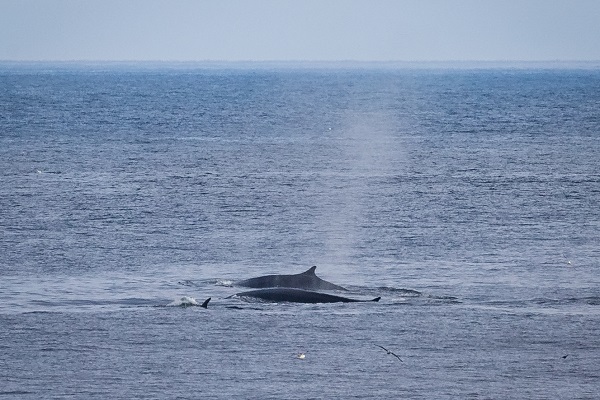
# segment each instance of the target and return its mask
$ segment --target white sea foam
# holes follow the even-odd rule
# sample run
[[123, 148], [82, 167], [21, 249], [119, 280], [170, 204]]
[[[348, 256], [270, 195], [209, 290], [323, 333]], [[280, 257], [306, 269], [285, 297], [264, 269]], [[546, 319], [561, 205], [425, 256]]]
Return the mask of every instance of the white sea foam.
[[176, 299], [166, 306], [170, 306], [177, 307], [175, 306], [182, 307], [198, 306], [200, 305], [196, 300], [195, 298], [187, 296], [183, 296], [182, 298]]

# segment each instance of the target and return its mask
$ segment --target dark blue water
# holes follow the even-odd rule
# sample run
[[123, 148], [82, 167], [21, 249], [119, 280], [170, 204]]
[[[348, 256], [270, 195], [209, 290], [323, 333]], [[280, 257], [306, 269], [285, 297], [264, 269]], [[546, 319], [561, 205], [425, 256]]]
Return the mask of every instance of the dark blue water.
[[[600, 389], [600, 69], [349, 69], [162, 66], [44, 65], [1, 64], [0, 70], [0, 398], [182, 398], [278, 398], [594, 399]], [[362, 298], [383, 297], [379, 303], [305, 305], [250, 303], [229, 296], [243, 289], [231, 287], [233, 281], [270, 273], [299, 273], [315, 264], [320, 277], [351, 289], [348, 296]], [[200, 302], [212, 296], [209, 309], [177, 307], [193, 298]], [[376, 346], [387, 347], [402, 357], [403, 363]]]

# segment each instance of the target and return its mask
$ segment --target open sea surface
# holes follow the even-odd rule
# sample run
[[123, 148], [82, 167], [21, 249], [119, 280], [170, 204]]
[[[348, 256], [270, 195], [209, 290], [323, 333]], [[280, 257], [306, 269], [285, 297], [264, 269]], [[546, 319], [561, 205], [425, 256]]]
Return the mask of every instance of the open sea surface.
[[[600, 385], [600, 67], [428, 68], [217, 65], [22, 64], [4, 63], [0, 65], [0, 399], [598, 399]], [[365, 299], [382, 296], [380, 303], [302, 304], [249, 302], [231, 295], [244, 290], [233, 285], [237, 280], [273, 273], [296, 274], [316, 264], [319, 277], [350, 289], [346, 296]], [[185, 305], [212, 297], [208, 309]], [[376, 346], [380, 345], [401, 356], [401, 361]]]

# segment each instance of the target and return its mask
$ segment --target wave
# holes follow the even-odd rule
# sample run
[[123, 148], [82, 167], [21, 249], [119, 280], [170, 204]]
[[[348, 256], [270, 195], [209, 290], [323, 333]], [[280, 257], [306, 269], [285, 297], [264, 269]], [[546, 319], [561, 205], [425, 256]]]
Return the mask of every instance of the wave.
[[373, 290], [377, 290], [384, 293], [399, 294], [405, 297], [418, 297], [422, 296], [422, 293], [418, 291], [410, 289], [399, 288], [389, 287], [383, 286], [385, 287], [379, 287]]
[[0, 391], [0, 396], [9, 396], [24, 395], [33, 394], [36, 392], [21, 390], [16, 390], [12, 391], [8, 390], [10, 391]]
[[583, 297], [573, 297], [561, 299], [541, 298], [535, 298], [528, 301], [528, 302], [533, 303], [540, 305], [558, 306], [563, 305], [575, 305], [579, 304], [596, 305], [600, 305], [600, 296], [587, 296]]
[[61, 299], [45, 300], [29, 299], [16, 303], [12, 303], [9, 309], [4, 310], [10, 313], [21, 314], [46, 314], [70, 312], [108, 311], [112, 310], [133, 308], [163, 306], [165, 305], [164, 299], [154, 298], [132, 298], [108, 299], [92, 299], [88, 298], [74, 299]]
[[561, 314], [565, 313], [572, 314], [590, 314], [597, 315], [600, 310], [596, 307], [600, 305], [600, 296], [584, 296], [580, 297], [554, 298], [540, 297], [527, 299], [501, 300], [485, 301], [472, 306], [490, 309], [503, 310], [508, 312], [521, 313], [527, 313], [532, 315], [539, 314]]
[[208, 285], [211, 285], [227, 287], [233, 287], [234, 281], [230, 280], [222, 279], [209, 279], [207, 280], [196, 281], [190, 280], [185, 280], [176, 282], [180, 285], [191, 287], [200, 287]]

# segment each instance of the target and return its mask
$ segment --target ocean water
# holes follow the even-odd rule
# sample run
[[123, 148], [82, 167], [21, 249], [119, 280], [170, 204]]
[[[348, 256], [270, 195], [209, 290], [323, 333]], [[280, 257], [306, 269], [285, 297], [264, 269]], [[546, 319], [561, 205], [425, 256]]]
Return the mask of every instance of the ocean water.
[[[596, 399], [600, 387], [600, 68], [587, 68], [420, 68], [278, 67], [227, 65], [4, 64], [0, 66], [0, 398], [145, 399], [313, 399], [328, 398], [353, 399]], [[300, 273], [316, 264], [319, 277], [349, 288], [348, 297], [369, 299], [381, 295], [380, 303], [322, 304], [277, 304], [242, 301], [234, 281], [271, 273]], [[183, 306], [210, 297], [208, 309]], [[401, 356], [402, 362], [376, 346], [380, 345]]]

